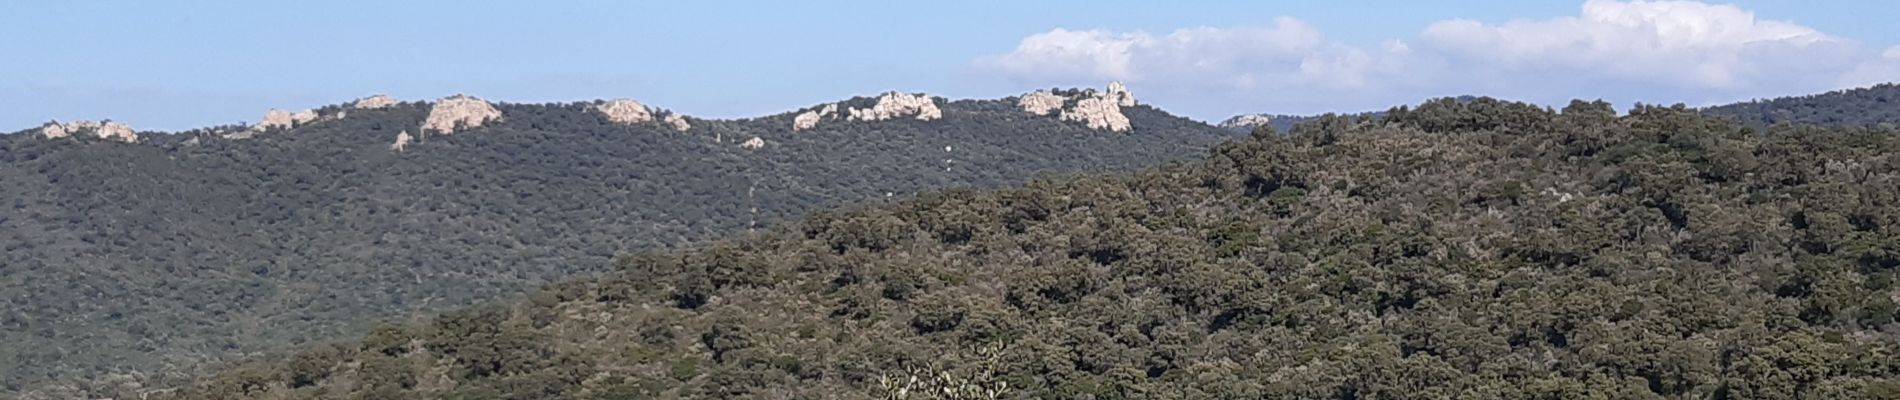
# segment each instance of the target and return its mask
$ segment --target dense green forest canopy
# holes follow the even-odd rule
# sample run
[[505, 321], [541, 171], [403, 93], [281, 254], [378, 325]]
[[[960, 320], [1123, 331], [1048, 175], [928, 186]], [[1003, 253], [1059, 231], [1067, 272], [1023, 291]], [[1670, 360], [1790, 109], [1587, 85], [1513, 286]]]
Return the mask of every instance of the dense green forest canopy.
[[354, 341], [316, 346], [289, 358], [256, 360], [178, 390], [153, 393], [159, 399], [268, 399], [1003, 398], [1152, 399], [1265, 398], [1395, 399], [1892, 398], [1900, 395], [1900, 325], [1895, 324], [1900, 272], [1900, 136], [1885, 128], [1753, 127], [1679, 107], [1640, 106], [1621, 117], [1604, 102], [1575, 102], [1560, 110], [1478, 98], [1394, 109], [1381, 118], [1323, 117], [1283, 135], [1261, 135], [1214, 148], [1206, 160], [1120, 174], [1044, 179], [1002, 190], [952, 189], [908, 200], [829, 211], [733, 239], [623, 257], [614, 273], [553, 285], [515, 301], [459, 310], [430, 320], [386, 325]]
[[1835, 91], [1821, 94], [1760, 100], [1712, 107], [1703, 110], [1707, 114], [1734, 118], [1747, 123], [1767, 125], [1782, 123], [1833, 125], [1840, 126], [1852, 125], [1893, 127], [1900, 126], [1900, 85], [1889, 83], [1865, 88]]
[[[671, 247], [764, 226], [825, 206], [893, 197], [944, 187], [1014, 184], [1043, 173], [1122, 170], [1200, 156], [1209, 146], [1237, 135], [1144, 106], [1126, 107], [1133, 131], [1107, 132], [1024, 112], [1008, 100], [939, 101], [944, 115], [936, 121], [829, 122], [793, 133], [791, 113], [743, 120], [692, 120], [684, 133], [661, 123], [613, 124], [586, 104], [499, 104], [503, 121], [449, 136], [433, 134], [397, 153], [389, 147], [399, 132], [417, 133], [430, 104], [409, 102], [382, 109], [320, 108], [321, 115], [349, 114], [237, 141], [220, 135], [245, 128], [232, 125], [174, 134], [144, 133], [137, 144], [76, 137], [47, 139], [31, 131], [0, 136], [0, 369], [0, 398], [24, 391], [71, 399], [101, 386], [113, 392], [169, 376], [190, 376], [197, 367], [317, 339], [360, 334], [375, 320], [449, 309], [604, 270], [620, 252]], [[767, 144], [754, 150], [739, 145], [755, 136]], [[846, 100], [848, 106], [868, 107], [873, 99]]]

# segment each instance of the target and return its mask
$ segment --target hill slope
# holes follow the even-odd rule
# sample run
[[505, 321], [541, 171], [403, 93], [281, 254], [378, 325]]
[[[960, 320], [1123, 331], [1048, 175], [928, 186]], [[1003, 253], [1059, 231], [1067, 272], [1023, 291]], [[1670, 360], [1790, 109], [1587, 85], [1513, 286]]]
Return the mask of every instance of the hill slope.
[[1769, 125], [1786, 122], [1840, 126], [1883, 126], [1892, 127], [1900, 123], [1900, 85], [1890, 83], [1864, 88], [1836, 91], [1821, 94], [1760, 100], [1710, 107], [1703, 110], [1705, 114], [1733, 118], [1749, 124]]
[[1041, 180], [1014, 189], [941, 191], [910, 200], [824, 213], [741, 238], [623, 258], [613, 274], [548, 287], [517, 302], [466, 309], [418, 323], [383, 327], [359, 341], [319, 346], [285, 360], [261, 360], [156, 398], [364, 398], [373, 399], [874, 398], [908, 386], [912, 398], [1396, 398], [1891, 398], [1900, 393], [1894, 304], [1900, 296], [1900, 137], [1888, 130], [1800, 128], [1748, 129], [1683, 108], [1643, 107], [1621, 118], [1605, 103], [1574, 103], [1558, 114], [1537, 106], [1480, 99], [1465, 103], [1447, 100], [1396, 110], [1378, 121], [1324, 117], [1295, 131], [1221, 146], [1204, 162], [1117, 175]]
[[[75, 380], [127, 386], [165, 376], [186, 376], [205, 363], [363, 330], [368, 321], [447, 309], [602, 270], [618, 252], [668, 247], [761, 227], [821, 206], [911, 194], [936, 188], [1016, 183], [1039, 174], [1127, 169], [1197, 156], [1232, 134], [1143, 106], [1121, 107], [1133, 129], [1114, 133], [1024, 112], [1008, 100], [935, 101], [942, 118], [851, 121], [838, 116], [794, 133], [792, 113], [742, 120], [687, 120], [685, 132], [663, 122], [616, 123], [596, 109], [601, 103], [495, 105], [502, 119], [450, 134], [423, 135], [418, 126], [431, 119], [432, 103], [410, 102], [363, 109], [335, 106], [312, 111], [321, 119], [285, 123], [290, 129], [213, 128], [176, 134], [141, 134], [133, 144], [76, 135], [50, 139], [35, 130], [0, 137], [0, 244], [0, 302], [0, 389], [76, 395]], [[879, 100], [860, 97], [840, 105], [872, 109]], [[397, 136], [417, 138], [397, 152], [391, 147]]]

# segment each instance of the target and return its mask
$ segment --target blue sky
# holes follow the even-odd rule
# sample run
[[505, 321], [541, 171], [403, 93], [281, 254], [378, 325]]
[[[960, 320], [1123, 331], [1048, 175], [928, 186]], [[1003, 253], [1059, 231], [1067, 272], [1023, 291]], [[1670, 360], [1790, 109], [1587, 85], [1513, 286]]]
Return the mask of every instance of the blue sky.
[[410, 101], [463, 92], [499, 101], [542, 102], [624, 97], [702, 117], [750, 117], [886, 90], [920, 91], [950, 97], [999, 97], [1052, 86], [1098, 86], [1121, 79], [1145, 102], [1196, 118], [1217, 120], [1239, 112], [1302, 113], [1372, 109], [1444, 95], [1483, 94], [1548, 103], [1574, 98], [1700, 104], [1821, 91], [1900, 79], [1900, 35], [1887, 21], [1900, 13], [1900, 1], [1830, 1], [1823, 6], [1782, 1], [1648, 3], [1602, 1], [1300, 2], [969, 1], [659, 2], [601, 1], [543, 2], [423, 1], [252, 2], [10, 1], [0, 7], [0, 52], [11, 60], [0, 64], [0, 132], [28, 128], [52, 119], [117, 119], [142, 129], [172, 130], [256, 120], [268, 108], [301, 109], [383, 92]]

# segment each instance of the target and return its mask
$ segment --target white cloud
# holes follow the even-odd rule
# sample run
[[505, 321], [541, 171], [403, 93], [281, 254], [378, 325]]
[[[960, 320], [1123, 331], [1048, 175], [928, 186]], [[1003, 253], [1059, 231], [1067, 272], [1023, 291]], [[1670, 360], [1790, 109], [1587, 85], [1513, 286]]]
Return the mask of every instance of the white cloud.
[[1865, 62], [1857, 66], [1845, 76], [1841, 80], [1838, 86], [1843, 88], [1868, 86], [1874, 84], [1900, 81], [1900, 46], [1894, 46], [1886, 50], [1879, 58]]
[[1179, 82], [1246, 87], [1285, 82], [1316, 82], [1347, 86], [1361, 84], [1365, 79], [1361, 76], [1373, 63], [1363, 50], [1328, 43], [1317, 29], [1294, 18], [1282, 17], [1263, 27], [1216, 28], [1210, 27], [1185, 28], [1160, 36], [1142, 32], [1121, 33], [1098, 30], [1077, 31], [1058, 29], [1025, 37], [1011, 53], [979, 59], [976, 66], [987, 71], [1022, 80], [1107, 80]]
[[1750, 11], [1728, 5], [1715, 5], [1686, 1], [1632, 2], [1593, 0], [1584, 3], [1580, 16], [1538, 20], [1522, 20], [1493, 25], [1467, 20], [1442, 21], [1427, 27], [1421, 39], [1453, 56], [1464, 56], [1493, 68], [1513, 69], [1586, 71], [1626, 79], [1711, 88], [1735, 88], [1796, 66], [1776, 65], [1787, 57], [1839, 57], [1843, 41], [1810, 28], [1787, 22], [1760, 20]]
[[[1132, 32], [1054, 30], [1025, 37], [1013, 51], [976, 60], [978, 70], [1020, 82], [1058, 85], [1121, 79], [1147, 92], [1164, 91], [1153, 99], [1165, 102], [1173, 90], [1181, 100], [1206, 102], [1217, 112], [1336, 110], [1414, 102], [1429, 95], [1483, 94], [1553, 103], [1573, 97], [1604, 97], [1616, 101], [1706, 102], [1815, 92], [1900, 78], [1900, 46], [1881, 54], [1860, 44], [1791, 22], [1764, 19], [1741, 7], [1688, 1], [1640, 1], [1588, 0], [1574, 16], [1489, 23], [1462, 19], [1431, 23], [1415, 37], [1391, 39], [1381, 46], [1358, 46], [1329, 41], [1316, 27], [1286, 16], [1259, 27], [1203, 27], [1180, 29], [1166, 35]], [[1210, 89], [1224, 89], [1224, 98], [1206, 95]]]

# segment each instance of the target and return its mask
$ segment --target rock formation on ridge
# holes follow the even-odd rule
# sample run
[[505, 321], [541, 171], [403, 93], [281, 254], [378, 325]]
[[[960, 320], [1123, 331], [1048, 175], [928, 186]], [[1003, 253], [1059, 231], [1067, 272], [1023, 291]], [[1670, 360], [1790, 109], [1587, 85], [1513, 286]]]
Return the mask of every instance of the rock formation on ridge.
[[828, 104], [817, 110], [809, 110], [795, 116], [793, 123], [793, 130], [796, 131], [813, 128], [823, 119], [828, 118], [837, 113], [837, 104]]
[[634, 100], [621, 98], [608, 101], [605, 103], [594, 106], [593, 109], [605, 115], [609, 121], [619, 124], [628, 125], [650, 121], [654, 119], [651, 110], [645, 105]]
[[1231, 117], [1217, 125], [1224, 128], [1251, 128], [1264, 125], [1269, 125], [1272, 121], [1272, 117], [1264, 114], [1244, 114]]
[[352, 107], [356, 109], [376, 109], [389, 107], [394, 105], [398, 102], [391, 97], [386, 95], [379, 94], [359, 99], [352, 103]]
[[1040, 116], [1045, 116], [1062, 108], [1069, 99], [1064, 96], [1055, 94], [1047, 90], [1040, 90], [1021, 96], [1018, 101], [1018, 105], [1025, 111]]
[[855, 121], [878, 121], [909, 116], [922, 121], [936, 120], [942, 117], [942, 113], [930, 96], [923, 94], [909, 94], [892, 91], [881, 95], [873, 107], [866, 109], [853, 108], [848, 110], [849, 119]]
[[500, 111], [486, 101], [476, 97], [458, 94], [440, 99], [434, 105], [420, 129], [425, 134], [431, 130], [443, 134], [452, 134], [460, 130], [479, 127], [489, 122], [501, 119], [502, 115]]
[[41, 127], [41, 134], [47, 138], [63, 138], [83, 134], [87, 134], [97, 138], [115, 140], [130, 143], [138, 141], [138, 136], [127, 124], [107, 120], [99, 121], [79, 120], [67, 123], [49, 122]]
[[287, 129], [314, 121], [318, 116], [316, 112], [308, 109], [294, 113], [274, 108], [267, 111], [265, 115], [252, 129], [256, 131], [266, 131], [274, 129]]
[[1066, 95], [1047, 90], [1040, 90], [1023, 95], [1018, 99], [1017, 104], [1024, 111], [1037, 116], [1045, 116], [1059, 112], [1059, 118], [1064, 121], [1079, 122], [1090, 128], [1121, 132], [1133, 129], [1130, 121], [1121, 109], [1125, 107], [1132, 107], [1137, 104], [1133, 95], [1119, 82], [1111, 82], [1105, 91], [1085, 90], [1073, 95]]

